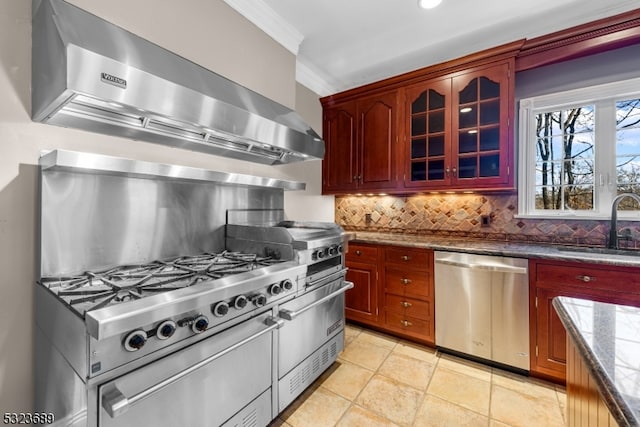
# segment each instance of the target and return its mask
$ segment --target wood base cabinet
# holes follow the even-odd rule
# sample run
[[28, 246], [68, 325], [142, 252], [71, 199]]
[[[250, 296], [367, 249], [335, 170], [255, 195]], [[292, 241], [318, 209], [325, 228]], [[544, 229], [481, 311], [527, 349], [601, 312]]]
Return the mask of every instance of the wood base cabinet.
[[530, 288], [531, 368], [531, 374], [564, 384], [566, 377], [567, 349], [566, 341], [567, 337], [565, 329], [552, 305], [553, 298], [557, 296], [565, 296], [612, 303], [640, 306], [640, 268], [613, 266], [608, 265], [531, 259], [529, 266]]
[[374, 246], [349, 244], [349, 249], [346, 255], [345, 264], [348, 269], [346, 279], [354, 283], [354, 287], [346, 292], [345, 297], [345, 314], [347, 319], [374, 325], [378, 325], [378, 315], [379, 311], [378, 304], [378, 275], [377, 271], [378, 253], [378, 248]]
[[346, 292], [345, 314], [348, 319], [400, 337], [430, 345], [434, 345], [435, 334], [434, 323], [433, 288], [433, 250], [392, 246], [360, 244], [350, 244], [346, 256], [347, 280], [354, 282], [354, 288]]

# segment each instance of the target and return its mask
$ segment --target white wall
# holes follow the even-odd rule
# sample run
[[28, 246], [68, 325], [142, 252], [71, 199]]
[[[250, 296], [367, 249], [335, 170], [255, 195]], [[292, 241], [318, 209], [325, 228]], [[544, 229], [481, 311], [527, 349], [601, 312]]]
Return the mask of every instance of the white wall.
[[[33, 288], [36, 277], [37, 239], [37, 163], [40, 151], [58, 148], [99, 153], [157, 162], [177, 164], [307, 182], [307, 192], [286, 193], [285, 206], [289, 219], [332, 221], [334, 216], [333, 197], [320, 197], [320, 162], [271, 167], [156, 145], [34, 123], [30, 119], [31, 38], [31, 2], [27, 0], [1, 0], [0, 6], [0, 326], [0, 413], [28, 411], [32, 408], [33, 310]], [[295, 82], [295, 57], [230, 8], [221, 0], [150, 0], [97, 2], [93, 0], [72, 0], [71, 2], [281, 103], [299, 111], [317, 131], [321, 131], [321, 111], [318, 96]]]

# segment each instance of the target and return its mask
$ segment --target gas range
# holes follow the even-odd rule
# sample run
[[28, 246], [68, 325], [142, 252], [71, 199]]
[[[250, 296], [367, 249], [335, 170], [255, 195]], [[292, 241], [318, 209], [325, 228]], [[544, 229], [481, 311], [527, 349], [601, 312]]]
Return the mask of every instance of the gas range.
[[219, 253], [206, 253], [193, 256], [184, 256], [137, 265], [125, 265], [79, 274], [42, 278], [39, 283], [82, 320], [91, 339], [91, 346], [97, 354], [108, 350], [112, 355], [89, 374], [96, 375], [105, 370], [142, 357], [180, 342], [188, 343], [213, 334], [268, 310], [273, 306], [293, 298], [304, 285], [307, 267], [296, 262], [238, 252], [223, 251]]
[[[90, 271], [72, 275], [41, 278], [40, 283], [54, 293], [82, 318], [89, 311], [144, 298], [161, 293], [185, 288], [201, 283], [205, 286], [215, 288], [217, 284], [216, 280], [224, 277], [247, 272], [263, 267], [277, 264], [285, 261], [279, 259], [238, 252], [224, 251], [220, 253], [207, 253], [191, 256], [182, 256], [166, 260], [158, 260], [145, 264], [127, 265], [117, 266], [99, 271]], [[266, 294], [273, 296], [293, 289], [293, 284], [290, 280], [283, 283], [271, 284]], [[239, 295], [230, 304], [237, 309], [243, 309], [250, 301], [249, 296]], [[227, 314], [230, 305], [220, 302], [215, 313], [221, 317]], [[254, 303], [261, 306], [266, 303], [266, 299], [260, 298]], [[252, 298], [257, 299], [258, 293]]]

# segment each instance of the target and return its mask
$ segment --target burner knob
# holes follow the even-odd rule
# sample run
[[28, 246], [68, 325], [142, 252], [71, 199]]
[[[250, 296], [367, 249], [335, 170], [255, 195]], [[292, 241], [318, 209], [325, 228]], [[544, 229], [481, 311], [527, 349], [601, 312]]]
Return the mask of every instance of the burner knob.
[[240, 310], [247, 306], [248, 300], [244, 295], [238, 295], [234, 300], [233, 305], [235, 309]]
[[287, 279], [286, 279], [281, 282], [281, 288], [285, 290], [286, 291], [290, 291], [292, 288], [293, 290], [293, 283], [291, 280]]
[[328, 255], [331, 256], [335, 256], [337, 253], [337, 249], [334, 245], [334, 247], [330, 247], [328, 250]]
[[282, 289], [280, 285], [278, 284], [272, 284], [269, 288], [269, 293], [274, 296], [280, 294], [282, 291]]
[[209, 322], [206, 316], [202, 315], [201, 315], [196, 318], [195, 318], [193, 322], [192, 327], [193, 332], [197, 333], [201, 333], [205, 331], [207, 329]]
[[176, 330], [176, 324], [173, 320], [168, 320], [161, 323], [158, 327], [156, 331], [156, 337], [162, 340], [170, 338]]
[[344, 250], [343, 245], [338, 245], [337, 248], [338, 253], [343, 253]]
[[221, 317], [225, 316], [228, 312], [229, 310], [229, 306], [227, 302], [222, 301], [217, 303], [216, 303], [212, 310], [213, 314], [217, 317]]
[[147, 335], [145, 331], [141, 330], [137, 330], [128, 334], [124, 342], [124, 346], [126, 350], [131, 352], [136, 351], [143, 347], [145, 344], [147, 339]]
[[324, 258], [325, 257], [325, 253], [323, 249], [317, 251], [317, 258], [320, 259]]
[[267, 300], [266, 296], [262, 294], [257, 294], [252, 300], [253, 304], [258, 307], [261, 307], [265, 305], [267, 301]]

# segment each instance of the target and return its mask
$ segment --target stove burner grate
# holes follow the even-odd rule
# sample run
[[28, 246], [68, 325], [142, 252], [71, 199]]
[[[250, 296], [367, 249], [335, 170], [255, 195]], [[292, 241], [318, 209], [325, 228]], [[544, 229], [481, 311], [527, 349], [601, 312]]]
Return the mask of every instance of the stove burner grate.
[[192, 256], [183, 256], [168, 260], [159, 260], [140, 265], [123, 265], [104, 270], [63, 277], [43, 277], [40, 283], [52, 291], [67, 304], [82, 314], [88, 311], [119, 303], [143, 298], [149, 295], [185, 288], [200, 282], [217, 279], [283, 262], [279, 259], [238, 252], [225, 251], [220, 253], [208, 253]]

